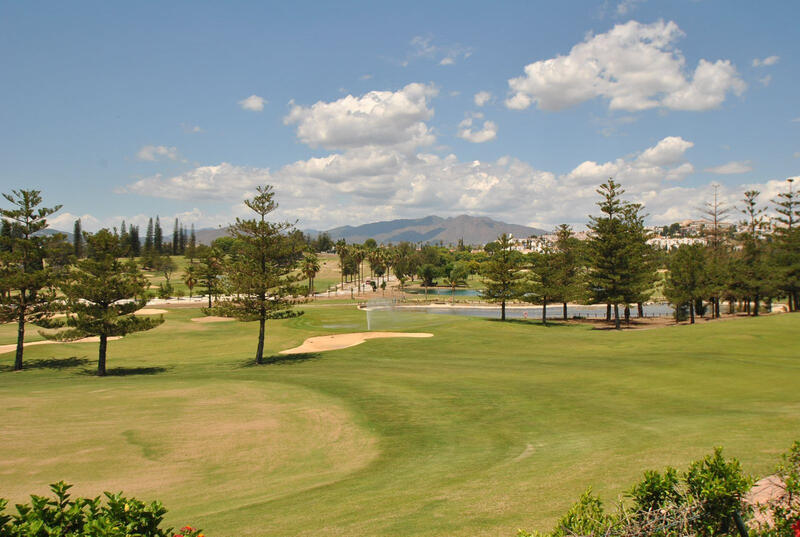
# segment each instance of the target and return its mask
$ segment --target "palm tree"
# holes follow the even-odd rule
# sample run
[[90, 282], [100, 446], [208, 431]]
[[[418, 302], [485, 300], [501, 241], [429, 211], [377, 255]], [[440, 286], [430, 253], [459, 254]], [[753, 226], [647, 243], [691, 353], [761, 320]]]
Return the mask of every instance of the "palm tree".
[[309, 282], [307, 296], [313, 295], [314, 286], [313, 281], [316, 275], [320, 270], [321, 268], [318, 256], [312, 252], [308, 252], [305, 256], [302, 262], [301, 271], [308, 280]]
[[192, 298], [193, 289], [196, 284], [198, 280], [198, 270], [194, 264], [190, 264], [186, 269], [184, 275], [183, 281], [187, 286], [189, 290], [189, 298]]

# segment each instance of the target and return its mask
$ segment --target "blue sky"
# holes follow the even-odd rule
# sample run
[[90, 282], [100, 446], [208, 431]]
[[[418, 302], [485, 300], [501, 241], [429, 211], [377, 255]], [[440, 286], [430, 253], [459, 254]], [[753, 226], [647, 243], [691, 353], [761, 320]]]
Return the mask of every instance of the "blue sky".
[[697, 216], [714, 182], [731, 205], [749, 188], [758, 188], [766, 204], [800, 168], [799, 2], [606, 0], [578, 2], [365, 2], [222, 3], [0, 2], [0, 181], [4, 192], [14, 188], [41, 188], [47, 202], [65, 205], [53, 225], [66, 230], [79, 215], [87, 229], [143, 221], [158, 213], [166, 222], [176, 216], [199, 227], [223, 225], [246, 213], [241, 203], [260, 184], [274, 184], [280, 205], [278, 217], [299, 221], [299, 227], [316, 229], [404, 217], [473, 214], [548, 228], [564, 221], [581, 227], [595, 208], [595, 186], [611, 175], [624, 184], [631, 199], [644, 202], [654, 225]]

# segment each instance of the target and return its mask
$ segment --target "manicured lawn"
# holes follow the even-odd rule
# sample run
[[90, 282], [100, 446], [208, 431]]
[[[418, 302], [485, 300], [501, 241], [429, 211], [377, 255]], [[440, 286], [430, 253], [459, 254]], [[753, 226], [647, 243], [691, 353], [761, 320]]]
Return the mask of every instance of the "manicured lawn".
[[[517, 528], [546, 529], [588, 485], [610, 502], [634, 483], [645, 469], [685, 465], [721, 444], [753, 474], [765, 475], [800, 432], [800, 315], [784, 315], [633, 332], [595, 331], [586, 326], [564, 326], [418, 314], [404, 317], [399, 330], [433, 332], [433, 339], [375, 339], [349, 349], [283, 359], [267, 366], [252, 366], [257, 325], [231, 322], [198, 325], [199, 309], [173, 309], [160, 328], [109, 343], [109, 367], [114, 375], [101, 379], [83, 373], [95, 365], [97, 344], [48, 345], [26, 349], [27, 371], [11, 373], [12, 353], [0, 355], [0, 495], [20, 502], [28, 492], [45, 493], [47, 483], [63, 478], [76, 484], [77, 493], [96, 495], [107, 488], [165, 502], [172, 525], [200, 525], [210, 537], [227, 535], [280, 536], [384, 535], [513, 536]], [[306, 305], [304, 317], [268, 323], [268, 351], [294, 347], [312, 335], [366, 330], [365, 313], [344, 305]], [[15, 332], [0, 326], [0, 344], [13, 343]]]

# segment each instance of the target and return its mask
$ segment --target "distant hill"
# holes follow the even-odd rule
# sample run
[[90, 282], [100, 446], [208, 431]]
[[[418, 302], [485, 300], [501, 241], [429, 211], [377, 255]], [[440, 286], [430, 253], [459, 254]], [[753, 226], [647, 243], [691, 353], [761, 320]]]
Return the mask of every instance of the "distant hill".
[[416, 219], [402, 219], [372, 223], [358, 226], [343, 226], [326, 231], [334, 241], [344, 238], [347, 242], [362, 243], [368, 238], [373, 238], [379, 243], [397, 243], [402, 241], [452, 244], [456, 244], [461, 239], [467, 244], [483, 244], [493, 241], [502, 233], [509, 233], [517, 237], [525, 237], [543, 234], [547, 232], [537, 228], [500, 222], [487, 217], [476, 217], [465, 215], [445, 218], [433, 216]]
[[214, 228], [207, 228], [196, 230], [195, 234], [197, 242], [200, 244], [210, 245], [214, 240], [220, 237], [228, 236], [227, 226], [224, 227]]

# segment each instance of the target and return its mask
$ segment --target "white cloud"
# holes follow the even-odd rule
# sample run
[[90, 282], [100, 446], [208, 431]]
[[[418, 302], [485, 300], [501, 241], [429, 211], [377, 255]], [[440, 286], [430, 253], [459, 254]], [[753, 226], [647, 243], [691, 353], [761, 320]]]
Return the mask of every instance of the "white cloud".
[[259, 112], [263, 111], [264, 107], [267, 102], [265, 99], [257, 95], [254, 94], [238, 102], [242, 109], [246, 110]]
[[100, 220], [89, 214], [78, 215], [67, 212], [63, 212], [47, 218], [49, 227], [54, 230], [63, 231], [73, 233], [75, 219], [81, 219], [81, 227], [83, 231], [97, 231], [101, 226]]
[[772, 55], [763, 59], [759, 59], [757, 58], [752, 60], [752, 67], [771, 66], [777, 64], [780, 58], [780, 57], [776, 55]]
[[587, 37], [585, 41], [574, 46], [568, 55], [537, 61], [524, 67], [525, 75], [509, 80], [510, 93], [505, 105], [512, 109], [525, 109], [535, 103], [538, 108], [545, 110], [561, 110], [598, 97], [608, 99], [610, 110], [639, 111], [658, 107], [680, 110], [705, 110], [717, 107], [725, 100], [727, 93], [741, 94], [746, 86], [729, 60], [708, 61], [701, 59], [691, 76], [685, 72], [686, 60], [673, 44], [684, 34], [675, 23], [661, 21], [651, 24], [631, 21], [617, 25], [606, 33]]
[[769, 86], [770, 83], [772, 79], [772, 75], [766, 75], [766, 76], [759, 79], [758, 81], [764, 86]]
[[436, 86], [417, 83], [412, 83], [397, 91], [372, 91], [360, 97], [350, 95], [333, 102], [318, 102], [308, 107], [292, 104], [289, 114], [284, 119], [285, 124], [297, 124], [297, 137], [303, 142], [313, 147], [320, 146], [329, 149], [347, 149], [366, 146], [394, 147], [409, 150], [419, 146], [433, 144], [435, 137], [425, 122], [433, 116], [433, 109], [429, 107], [429, 100], [438, 94]]
[[150, 145], [144, 145], [138, 152], [136, 156], [139, 160], [152, 162], [167, 159], [176, 161], [181, 159], [180, 155], [176, 147], [169, 147], [161, 145], [160, 146]]
[[492, 98], [492, 94], [487, 91], [478, 91], [474, 96], [474, 101], [475, 105], [481, 107], [488, 103]]
[[135, 182], [122, 189], [117, 190], [118, 193], [133, 193], [157, 197], [175, 199], [228, 199], [240, 197], [242, 193], [252, 188], [256, 185], [270, 183], [270, 172], [266, 169], [242, 167], [223, 162], [215, 166], [201, 166], [187, 172], [171, 177], [165, 177], [159, 174]]
[[642, 165], [659, 166], [665, 166], [675, 164], [683, 160], [685, 152], [695, 144], [680, 137], [675, 137], [671, 136], [663, 139], [654, 146], [643, 151], [636, 161]]
[[752, 165], [750, 161], [732, 161], [725, 164], [713, 167], [706, 168], [705, 171], [710, 173], [726, 175], [735, 174], [741, 174], [749, 172], [753, 170]]
[[491, 121], [484, 121], [482, 127], [478, 130], [473, 130], [473, 117], [468, 117], [459, 124], [459, 129], [457, 133], [457, 136], [465, 140], [475, 143], [483, 143], [495, 139], [497, 132], [497, 125]]
[[[155, 176], [130, 185], [126, 191], [168, 198], [226, 200], [238, 207], [241, 199], [252, 193], [255, 186], [265, 183], [275, 185], [280, 205], [276, 218], [301, 219], [301, 225], [321, 229], [334, 226], [401, 217], [416, 217], [434, 214], [449, 216], [465, 213], [498, 217], [506, 221], [552, 225], [562, 222], [583, 225], [588, 214], [596, 214], [596, 186], [612, 176], [623, 183], [631, 199], [646, 201], [653, 214], [669, 214], [685, 209], [687, 196], [697, 196], [694, 189], [674, 186], [673, 181], [679, 181], [695, 171], [684, 155], [693, 143], [678, 137], [668, 137], [632, 156], [602, 163], [587, 161], [578, 164], [571, 172], [562, 174], [538, 169], [525, 162], [506, 156], [493, 161], [460, 161], [456, 156], [403, 152], [391, 147], [368, 146], [292, 163], [274, 171], [223, 164], [198, 168], [174, 177]], [[661, 192], [673, 192], [662, 198]]]
[[616, 12], [618, 16], [624, 16], [636, 8], [638, 4], [642, 3], [647, 0], [623, 0], [617, 5]]
[[[440, 45], [434, 44], [432, 36], [414, 36], [410, 42], [412, 49], [410, 56], [412, 58], [424, 58], [436, 61], [443, 66], [447, 66], [455, 64], [460, 59], [466, 59], [470, 57], [472, 53], [472, 48], [456, 43]], [[409, 61], [407, 58], [401, 65], [407, 66]]]
[[200, 127], [196, 125], [193, 125], [185, 123], [181, 123], [181, 127], [184, 133], [191, 134], [201, 133], [205, 131]]

